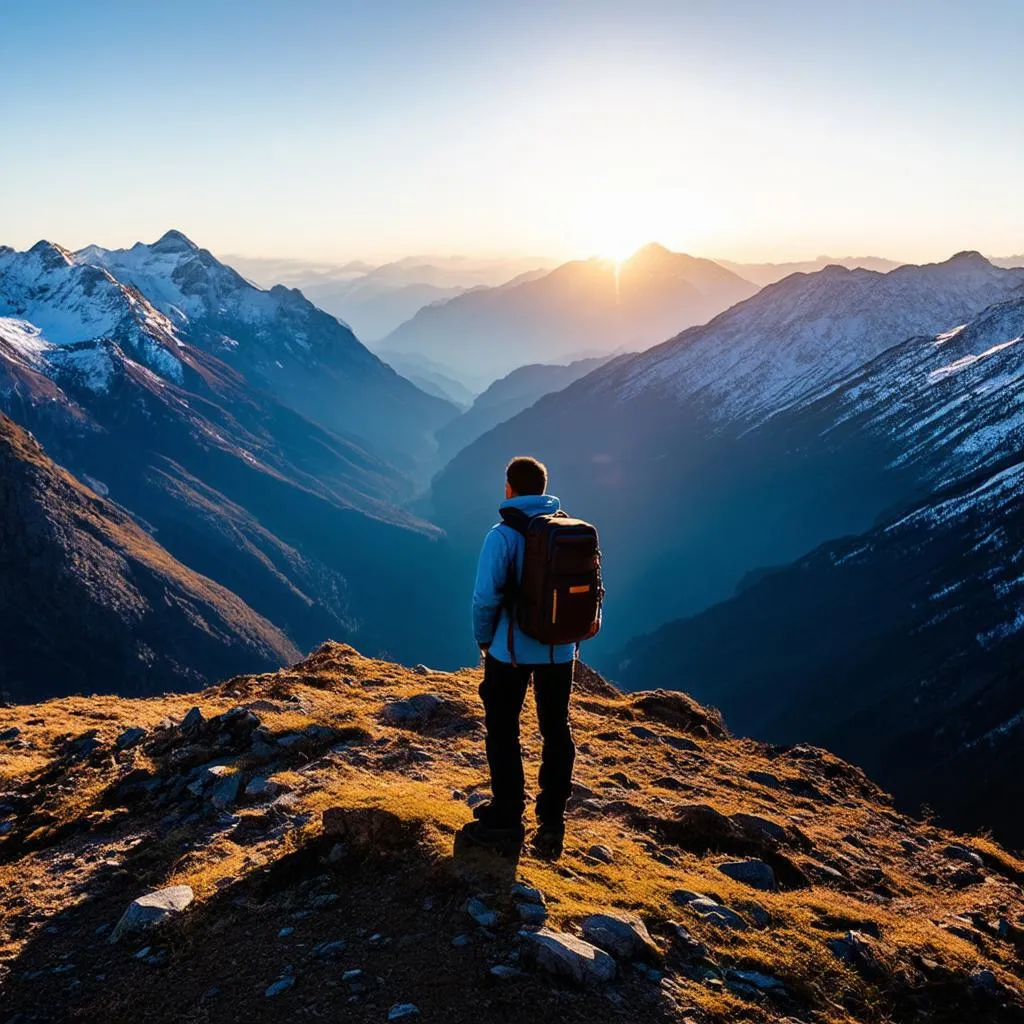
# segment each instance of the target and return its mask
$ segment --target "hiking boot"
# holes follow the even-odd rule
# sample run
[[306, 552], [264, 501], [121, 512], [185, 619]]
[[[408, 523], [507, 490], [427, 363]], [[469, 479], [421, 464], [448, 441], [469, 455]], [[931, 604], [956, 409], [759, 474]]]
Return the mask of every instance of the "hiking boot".
[[518, 814], [506, 812], [499, 808], [491, 801], [486, 801], [477, 805], [472, 812], [475, 819], [485, 826], [497, 828], [518, 828], [519, 832], [524, 832], [522, 822], [522, 810]]
[[533, 837], [532, 848], [535, 855], [540, 859], [553, 861], [558, 859], [563, 852], [565, 832], [564, 822], [542, 824]]
[[490, 849], [501, 854], [518, 855], [525, 837], [525, 831], [521, 823], [512, 822], [494, 825], [478, 819], [470, 822], [461, 829], [459, 834], [469, 845]]

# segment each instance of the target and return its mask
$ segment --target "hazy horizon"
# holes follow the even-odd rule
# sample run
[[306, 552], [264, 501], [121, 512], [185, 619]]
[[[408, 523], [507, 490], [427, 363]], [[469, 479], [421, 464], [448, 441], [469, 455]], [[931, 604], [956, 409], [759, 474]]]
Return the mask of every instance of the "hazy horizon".
[[1024, 156], [1015, 76], [1024, 9], [1001, 0], [936, 9], [922, 2], [839, 6], [792, 0], [773, 5], [736, 0], [730, 3], [524, 4], [501, 8], [467, 3], [365, 5], [191, 0], [173, 6], [57, 3], [44, 6], [5, 4], [0, 54], [12, 88], [0, 100], [10, 151], [0, 195], [2, 241], [22, 248], [45, 236], [70, 247], [152, 240], [174, 225], [212, 251], [265, 257], [381, 263], [410, 253], [545, 254], [556, 260], [596, 255], [618, 259], [653, 237], [673, 249], [743, 262], [784, 262], [824, 253], [884, 253], [907, 262], [935, 261], [963, 249], [1011, 255], [1024, 249], [1024, 207], [1016, 201], [1016, 169]]

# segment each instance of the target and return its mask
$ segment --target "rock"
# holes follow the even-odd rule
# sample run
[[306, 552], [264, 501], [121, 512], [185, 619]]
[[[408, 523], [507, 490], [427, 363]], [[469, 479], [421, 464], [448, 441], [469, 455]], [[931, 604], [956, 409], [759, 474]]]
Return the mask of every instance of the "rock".
[[673, 933], [679, 947], [685, 955], [697, 960], [705, 960], [708, 955], [708, 949], [704, 944], [695, 940], [687, 928], [683, 925], [671, 921]]
[[420, 1010], [415, 1004], [409, 1003], [396, 1003], [390, 1009], [388, 1013], [388, 1021], [397, 1021], [420, 1015]]
[[472, 941], [469, 935], [463, 934], [459, 934], [452, 938], [452, 945], [458, 948], [464, 947], [470, 945]]
[[703, 920], [721, 927], [742, 931], [749, 930], [749, 923], [739, 914], [705, 895], [684, 890], [678, 890], [671, 894], [671, 899], [678, 904], [684, 906]]
[[295, 977], [290, 975], [285, 975], [273, 983], [266, 989], [264, 994], [266, 998], [271, 998], [276, 996], [291, 988], [295, 983]]
[[280, 929], [277, 935], [278, 938], [284, 938], [289, 936], [293, 934], [296, 929], [287, 926]]
[[467, 903], [465, 908], [466, 912], [476, 923], [482, 927], [492, 927], [497, 924], [498, 916], [496, 912], [485, 905], [482, 901], [477, 898], [471, 898]]
[[115, 743], [116, 749], [128, 749], [135, 746], [143, 740], [147, 734], [146, 729], [139, 727], [130, 727], [117, 736]]
[[629, 731], [632, 735], [638, 739], [655, 741], [659, 739], [658, 734], [652, 730], [643, 726], [632, 726]]
[[774, 976], [761, 972], [750, 970], [728, 969], [726, 973], [726, 983], [731, 987], [737, 985], [741, 987], [752, 988], [758, 991], [774, 995], [783, 995], [787, 992], [784, 983]]
[[301, 733], [287, 733], [277, 738], [275, 742], [280, 747], [287, 749], [298, 745], [306, 741], [306, 737]]
[[524, 924], [535, 925], [541, 925], [547, 920], [548, 914], [547, 908], [543, 904], [525, 902], [517, 904], [517, 910], [519, 918]]
[[236, 771], [223, 777], [210, 791], [208, 798], [215, 807], [222, 810], [232, 806], [237, 802], [241, 787], [242, 778], [241, 773]]
[[346, 943], [342, 938], [337, 940], [323, 941], [313, 948], [311, 956], [320, 959], [329, 959], [340, 955], [345, 951]]
[[189, 733], [197, 731], [202, 726], [205, 721], [203, 714], [198, 706], [193, 706], [186, 714], [181, 723], [180, 728], [183, 733]]
[[777, 885], [774, 870], [765, 862], [758, 860], [743, 860], [745, 861], [726, 862], [718, 865], [718, 870], [732, 879], [762, 891], [776, 891]]
[[727, 734], [720, 715], [716, 711], [704, 707], [687, 695], [678, 691], [657, 690], [645, 693], [632, 701], [632, 706], [643, 713], [649, 718], [684, 732], [701, 737], [725, 739]]
[[677, 750], [687, 752], [697, 752], [701, 749], [699, 745], [689, 738], [670, 735], [664, 735], [662, 740], [665, 744]]
[[599, 844], [595, 844], [588, 849], [588, 856], [604, 864], [613, 864], [615, 859], [611, 850], [606, 846]]
[[503, 980], [513, 980], [522, 976], [522, 972], [513, 966], [505, 964], [498, 964], [489, 968], [489, 974], [494, 977]]
[[539, 930], [520, 933], [524, 943], [523, 956], [525, 961], [532, 964], [542, 972], [565, 979], [581, 986], [592, 986], [609, 982], [615, 977], [616, 969], [615, 962], [609, 954], [595, 946], [574, 936], [543, 927]]
[[748, 771], [746, 774], [747, 778], [769, 789], [782, 789], [782, 784], [778, 777], [771, 773], [760, 771]]
[[863, 932], [851, 930], [842, 938], [833, 939], [828, 941], [828, 947], [836, 957], [844, 962], [872, 973], [877, 972], [879, 968], [878, 962], [872, 942]]
[[776, 843], [785, 843], [789, 838], [789, 833], [785, 827], [776, 822], [758, 815], [743, 813], [730, 814], [730, 819], [746, 832], [757, 839], [767, 838]]
[[510, 892], [511, 897], [515, 900], [538, 904], [542, 905], [546, 902], [543, 894], [540, 890], [520, 882], [517, 882], [512, 885]]
[[256, 800], [274, 797], [282, 793], [287, 793], [293, 789], [290, 785], [258, 775], [253, 777], [245, 787], [244, 793], [247, 798]]
[[590, 942], [623, 960], [632, 960], [659, 956], [659, 952], [642, 920], [636, 915], [620, 912], [615, 914], [605, 913], [592, 915], [584, 920], [582, 924], [583, 936]]
[[110, 942], [115, 943], [124, 935], [140, 932], [159, 925], [174, 915], [183, 911], [194, 899], [193, 889], [186, 885], [175, 885], [143, 895], [131, 903], [124, 913], [110, 936]]
[[983, 860], [979, 854], [972, 850], [964, 846], [957, 844], [950, 844], [943, 848], [942, 855], [949, 859], [962, 861], [973, 865], [979, 867], [983, 866]]
[[0, 731], [0, 742], [12, 740], [20, 736], [21, 732], [20, 727], [12, 726]]
[[421, 727], [444, 710], [455, 706], [435, 693], [421, 693], [406, 699], [396, 700], [386, 705], [379, 716], [382, 723], [398, 727], [410, 728]]

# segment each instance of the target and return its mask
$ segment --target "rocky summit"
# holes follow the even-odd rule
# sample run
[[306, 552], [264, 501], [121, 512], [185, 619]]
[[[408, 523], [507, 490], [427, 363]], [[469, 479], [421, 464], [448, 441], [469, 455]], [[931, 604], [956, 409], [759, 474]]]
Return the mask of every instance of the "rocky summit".
[[[446, 673], [365, 658], [348, 645], [329, 643], [292, 668], [233, 679], [196, 694], [147, 698], [73, 697], [0, 710], [0, 1018], [8, 1022], [131, 1021], [541, 1021], [807, 1022], [1009, 1022], [1024, 1019], [1024, 863], [985, 837], [965, 837], [896, 812], [889, 797], [859, 770], [817, 747], [770, 746], [730, 736], [719, 715], [678, 692], [621, 693], [581, 665], [575, 697], [574, 725], [579, 754], [565, 852], [557, 862], [496, 856], [464, 845], [460, 831], [487, 787], [477, 669]], [[531, 710], [522, 727], [529, 774], [535, 773], [540, 742]]]

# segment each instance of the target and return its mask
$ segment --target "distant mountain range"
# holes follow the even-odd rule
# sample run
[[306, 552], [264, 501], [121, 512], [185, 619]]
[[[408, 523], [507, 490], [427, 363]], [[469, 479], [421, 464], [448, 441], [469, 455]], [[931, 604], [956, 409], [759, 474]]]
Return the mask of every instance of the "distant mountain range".
[[692, 324], [702, 323], [758, 290], [756, 286], [709, 260], [695, 258], [651, 244], [620, 265], [597, 259], [568, 262], [543, 276], [490, 289], [477, 289], [445, 302], [426, 307], [380, 342], [379, 349], [423, 355], [466, 377], [488, 376], [493, 380], [526, 363], [569, 361], [648, 347]]
[[793, 273], [813, 273], [831, 266], [840, 266], [850, 269], [867, 269], [884, 273], [903, 265], [897, 261], [874, 256], [854, 257], [833, 257], [825, 255], [809, 260], [774, 263], [748, 263], [716, 258], [715, 262], [762, 287], [779, 281]]
[[[819, 467], [831, 462], [834, 478], [873, 466], [876, 477], [898, 481], [910, 499], [884, 513], [878, 525], [857, 536], [831, 542], [785, 568], [753, 576], [736, 596], [692, 618], [671, 623], [629, 644], [615, 674], [631, 688], [666, 682], [714, 699], [739, 727], [778, 742], [805, 740], [828, 745], [865, 765], [910, 804], [926, 802], [963, 827], [980, 828], [1000, 820], [1004, 838], [1024, 844], [1024, 824], [1004, 812], [1024, 800], [1024, 726], [1019, 670], [1024, 649], [1024, 388], [1024, 296], [991, 307], [962, 327], [928, 338], [914, 338], [886, 352], [818, 399], [787, 433], [796, 460]], [[835, 481], [824, 478], [816, 486], [830, 490]]]
[[109, 690], [112, 679], [121, 694], [149, 694], [201, 685], [207, 680], [248, 670], [267, 671], [294, 660], [298, 650], [282, 633], [227, 590], [176, 561], [120, 507], [96, 494], [55, 465], [29, 434], [0, 413], [0, 548], [3, 552], [0, 582], [0, 618], [4, 625], [3, 655], [0, 659], [0, 690], [9, 700], [26, 701], [69, 692]]
[[[248, 336], [215, 336], [204, 312], [207, 292], [194, 299], [178, 259], [145, 260], [148, 273], [134, 278], [164, 301], [174, 320], [107, 269], [49, 243], [40, 243], [26, 253], [0, 249], [0, 410], [34, 433], [52, 457], [92, 489], [123, 506], [180, 562], [232, 591], [303, 649], [329, 635], [363, 637], [367, 648], [387, 649], [395, 656], [453, 661], [467, 645], [446, 626], [459, 597], [445, 572], [445, 545], [435, 528], [398, 508], [413, 492], [413, 482], [362, 440], [333, 431], [300, 414], [259, 386], [276, 341], [262, 319]], [[381, 363], [345, 332], [335, 353], [324, 337], [326, 376], [337, 376], [351, 346], [351, 381], [346, 384], [363, 408], [397, 409], [405, 394], [421, 405], [435, 402]], [[278, 334], [283, 366], [293, 359], [298, 374], [315, 376], [317, 347], [302, 350], [292, 333]], [[407, 627], [397, 638], [401, 651], [382, 632], [393, 615], [395, 581], [402, 581]], [[167, 299], [181, 283], [191, 314]], [[274, 293], [255, 293], [256, 301], [274, 307]], [[167, 267], [167, 280], [154, 273], [157, 262]], [[300, 314], [315, 308], [295, 299]], [[331, 317], [314, 309], [313, 322]], [[250, 293], [239, 288], [240, 306]], [[210, 349], [232, 359], [231, 367]], [[403, 435], [420, 444], [412, 430]]]
[[520, 367], [493, 383], [476, 398], [471, 407], [460, 416], [443, 427], [437, 432], [439, 462], [443, 465], [478, 437], [532, 405], [545, 395], [562, 389], [608, 362], [614, 355], [572, 362], [566, 365], [532, 364]]
[[432, 455], [432, 432], [458, 412], [450, 403], [421, 391], [367, 350], [344, 323], [315, 306], [298, 291], [278, 284], [268, 290], [259, 289], [178, 232], [169, 230], [158, 242], [114, 251], [91, 245], [74, 256], [75, 261], [109, 270], [119, 282], [136, 287], [192, 343], [241, 372], [249, 382], [274, 395], [299, 412], [330, 429], [360, 437], [397, 464], [409, 468]]
[[542, 274], [556, 265], [556, 261], [542, 257], [477, 257], [424, 255], [410, 257], [376, 266], [357, 261], [339, 265], [291, 260], [256, 259], [239, 256], [225, 257], [225, 261], [253, 280], [269, 286], [279, 281], [301, 289], [304, 295], [319, 306], [345, 321], [362, 340], [372, 342], [384, 337], [424, 306], [453, 297], [473, 288], [499, 286], [517, 278], [524, 279]]
[[745, 574], [758, 567], [786, 562], [831, 538], [866, 529], [889, 504], [909, 496], [905, 478], [880, 476], [876, 462], [859, 460], [860, 438], [846, 437], [841, 458], [830, 448], [807, 460], [791, 454], [805, 439], [797, 429], [803, 408], [820, 393], [903, 339], [960, 325], [986, 307], [1021, 292], [1024, 271], [997, 269], [977, 254], [962, 254], [942, 264], [902, 267], [887, 274], [834, 267], [816, 273], [792, 275], [712, 320], [648, 351], [612, 362], [490, 431], [458, 454], [433, 481], [431, 516], [454, 536], [474, 537], [494, 516], [493, 471], [512, 455], [525, 452], [542, 456], [552, 470], [552, 488], [574, 513], [595, 518], [604, 539], [609, 596], [605, 628], [590, 657], [609, 657], [615, 644], [671, 618], [695, 612], [730, 595]]

